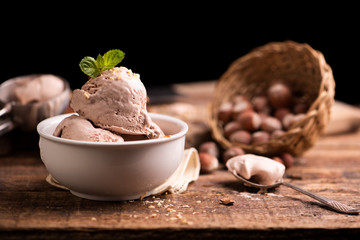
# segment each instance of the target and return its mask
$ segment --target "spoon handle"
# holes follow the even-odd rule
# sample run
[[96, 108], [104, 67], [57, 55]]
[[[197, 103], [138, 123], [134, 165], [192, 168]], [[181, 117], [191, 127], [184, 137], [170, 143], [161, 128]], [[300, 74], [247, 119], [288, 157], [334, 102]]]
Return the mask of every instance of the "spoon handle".
[[302, 193], [312, 198], [317, 200], [327, 206], [336, 211], [348, 214], [359, 214], [360, 212], [360, 210], [358, 209], [353, 208], [349, 206], [334, 200], [328, 199], [330, 198], [323, 197], [314, 193], [312, 193], [296, 186], [287, 182], [282, 182], [282, 185], [284, 185]]

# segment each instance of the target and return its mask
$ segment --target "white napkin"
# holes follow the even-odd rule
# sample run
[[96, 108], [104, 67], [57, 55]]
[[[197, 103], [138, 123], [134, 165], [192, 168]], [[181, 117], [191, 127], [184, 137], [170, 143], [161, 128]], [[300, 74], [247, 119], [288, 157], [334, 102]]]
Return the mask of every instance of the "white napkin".
[[[158, 195], [163, 193], [167, 191], [171, 193], [182, 193], [186, 191], [189, 183], [198, 179], [200, 171], [200, 162], [197, 150], [194, 148], [189, 148], [184, 151], [183, 158], [179, 166], [173, 174], [163, 184], [148, 192], [151, 195]], [[69, 190], [68, 188], [62, 185], [55, 179], [49, 174], [46, 179], [48, 183], [54, 186], [62, 189]]]

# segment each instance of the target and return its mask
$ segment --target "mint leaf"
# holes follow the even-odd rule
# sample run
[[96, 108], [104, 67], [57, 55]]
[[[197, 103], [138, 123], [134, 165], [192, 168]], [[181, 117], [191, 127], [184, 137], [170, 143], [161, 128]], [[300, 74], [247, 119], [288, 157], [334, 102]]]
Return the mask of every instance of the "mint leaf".
[[122, 61], [125, 56], [125, 55], [122, 51], [117, 49], [112, 49], [114, 50], [110, 50], [104, 54], [103, 58], [104, 62], [104, 66], [103, 71], [109, 69], [113, 68], [114, 67]]
[[99, 54], [96, 59], [96, 65], [100, 71], [100, 72], [104, 70], [102, 70], [104, 67], [104, 61], [103, 57]]
[[95, 78], [103, 71], [110, 69], [114, 67], [122, 61], [125, 56], [125, 55], [122, 51], [117, 49], [107, 51], [102, 57], [99, 53], [96, 59], [96, 60], [92, 57], [85, 57], [81, 60], [79, 65], [82, 71], [87, 75], [93, 78]]
[[93, 78], [97, 77], [100, 73], [100, 71], [98, 67], [97, 66], [97, 62], [94, 58], [90, 57], [84, 57], [80, 62], [79, 67], [80, 65], [81, 70], [87, 75]]

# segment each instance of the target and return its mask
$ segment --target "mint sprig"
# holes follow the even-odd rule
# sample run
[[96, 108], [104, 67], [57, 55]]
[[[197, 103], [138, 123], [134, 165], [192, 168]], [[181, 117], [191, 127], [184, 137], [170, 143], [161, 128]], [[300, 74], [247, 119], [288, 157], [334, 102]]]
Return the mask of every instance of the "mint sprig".
[[107, 52], [102, 56], [99, 54], [96, 59], [96, 60], [92, 57], [86, 56], [88, 57], [85, 57], [81, 60], [79, 65], [82, 71], [87, 75], [93, 78], [95, 78], [103, 71], [110, 69], [114, 67], [122, 61], [125, 56], [125, 53], [120, 50], [116, 49], [114, 49]]

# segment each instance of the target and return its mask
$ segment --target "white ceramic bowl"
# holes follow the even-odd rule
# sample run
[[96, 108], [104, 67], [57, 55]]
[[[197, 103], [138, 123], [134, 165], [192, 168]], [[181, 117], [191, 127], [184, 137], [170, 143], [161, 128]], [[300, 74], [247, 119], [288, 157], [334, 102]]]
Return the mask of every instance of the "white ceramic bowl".
[[123, 142], [122, 143], [92, 142], [72, 140], [56, 137], [52, 135], [57, 125], [65, 118], [72, 114], [64, 114], [44, 120], [38, 124], [37, 129], [40, 136], [39, 143], [41, 158], [50, 174], [61, 184], [70, 189], [71, 193], [80, 197], [95, 200], [109, 200], [107, 201], [137, 199], [143, 196], [147, 196], [149, 191], [162, 184], [172, 175], [179, 165], [182, 159], [185, 142], [185, 137], [188, 127], [186, 123], [178, 119], [169, 116], [158, 114], [149, 114], [153, 121], [158, 124], [165, 134], [171, 136], [166, 138]]

